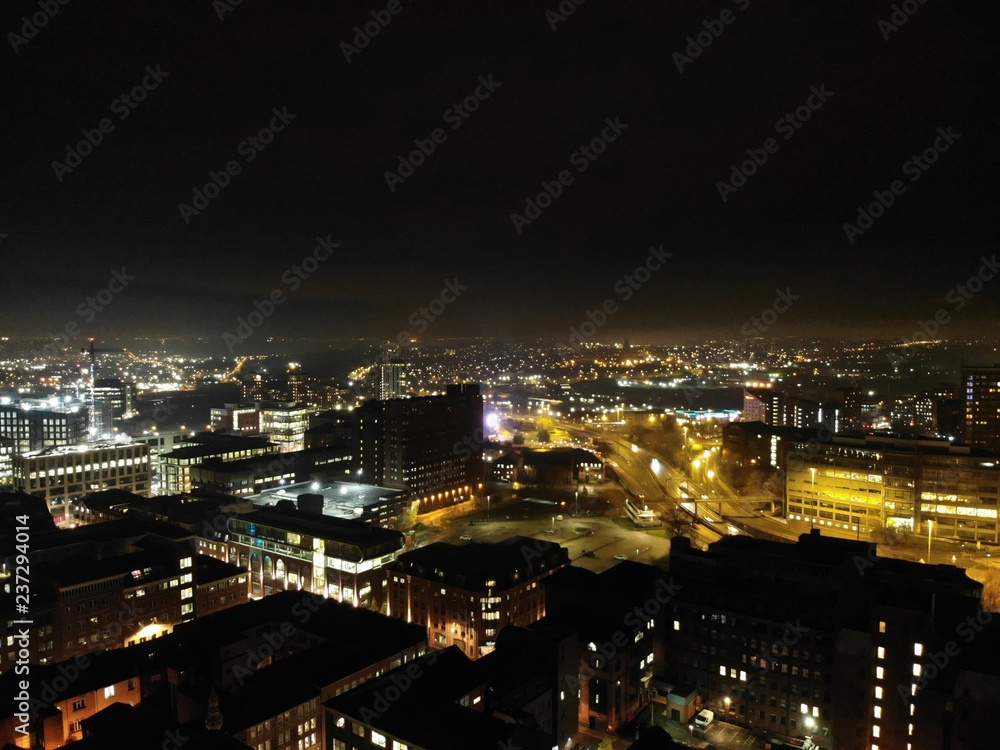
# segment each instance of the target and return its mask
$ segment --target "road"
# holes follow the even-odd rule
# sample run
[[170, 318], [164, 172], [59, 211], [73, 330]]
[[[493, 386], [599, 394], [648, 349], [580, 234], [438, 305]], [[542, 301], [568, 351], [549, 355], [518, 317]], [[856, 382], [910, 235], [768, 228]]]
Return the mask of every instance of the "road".
[[[668, 512], [683, 490], [697, 500], [683, 504], [705, 522], [698, 534], [698, 540], [703, 544], [719, 539], [723, 534], [731, 532], [730, 523], [754, 537], [795, 541], [814, 527], [811, 523], [772, 516], [754, 507], [767, 501], [740, 497], [716, 475], [709, 480], [702, 471], [702, 480], [696, 481], [668, 462], [664, 456], [632, 444], [616, 433], [574, 423], [556, 422], [557, 427], [590, 444], [592, 438], [598, 438], [610, 444], [612, 454], [609, 461], [621, 477], [626, 488], [637, 494], [644, 494], [650, 507], [661, 513]], [[994, 548], [975, 549], [970, 545], [963, 546], [955, 540], [932, 538], [929, 562], [936, 564], [952, 564], [985, 573], [1000, 570], [1000, 552]], [[913, 535], [908, 544], [878, 544], [879, 556], [918, 561], [928, 560], [926, 535]], [[819, 528], [824, 536], [864, 541], [871, 541], [859, 532], [824, 525]]]

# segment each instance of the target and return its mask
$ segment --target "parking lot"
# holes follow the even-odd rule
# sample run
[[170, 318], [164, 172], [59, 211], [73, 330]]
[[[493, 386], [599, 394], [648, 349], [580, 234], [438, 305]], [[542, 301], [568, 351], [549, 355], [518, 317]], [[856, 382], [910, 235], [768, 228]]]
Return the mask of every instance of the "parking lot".
[[716, 720], [704, 730], [701, 733], [708, 742], [714, 745], [720, 750], [724, 748], [762, 748], [765, 742], [745, 729], [722, 721]]

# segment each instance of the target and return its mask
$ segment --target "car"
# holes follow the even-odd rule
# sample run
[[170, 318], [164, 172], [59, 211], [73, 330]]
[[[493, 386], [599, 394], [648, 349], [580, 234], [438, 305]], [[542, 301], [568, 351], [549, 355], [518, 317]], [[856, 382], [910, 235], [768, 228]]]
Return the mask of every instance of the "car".
[[700, 729], [704, 729], [710, 725], [714, 720], [714, 712], [710, 709], [703, 709], [695, 716], [694, 725]]
[[583, 536], [588, 537], [593, 537], [596, 533], [592, 530], [585, 530], [582, 534]]
[[459, 538], [463, 541], [472, 541], [472, 537], [469, 535], [463, 535]]
[[628, 559], [627, 555], [622, 554], [618, 554], [614, 556], [614, 559], [617, 560], [623, 561]]

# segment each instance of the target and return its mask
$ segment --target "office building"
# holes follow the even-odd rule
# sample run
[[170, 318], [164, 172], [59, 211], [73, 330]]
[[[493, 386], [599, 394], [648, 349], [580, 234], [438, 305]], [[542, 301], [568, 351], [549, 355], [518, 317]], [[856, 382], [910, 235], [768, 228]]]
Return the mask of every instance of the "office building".
[[990, 367], [962, 366], [961, 371], [961, 388], [964, 399], [964, 443], [1000, 453], [1000, 365]]
[[356, 475], [357, 460], [348, 449], [336, 448], [315, 448], [277, 454], [273, 453], [236, 460], [225, 460], [221, 458], [209, 458], [190, 467], [189, 473], [192, 490], [202, 489], [239, 496], [258, 494], [267, 490], [321, 478], [325, 481], [348, 479]]
[[13, 440], [15, 453], [19, 453], [51, 447], [59, 447], [86, 442], [88, 433], [88, 406], [77, 399], [46, 399], [21, 399], [18, 403], [0, 404], [0, 437]]
[[391, 564], [405, 544], [402, 533], [357, 521], [346, 520], [288, 507], [283, 504], [274, 508], [263, 508], [247, 513], [220, 513], [202, 523], [199, 542], [201, 551], [249, 570], [251, 596], [259, 597], [285, 590], [303, 590], [362, 607], [381, 606], [385, 600], [385, 574], [383, 568]]
[[131, 418], [137, 415], [138, 398], [137, 385], [133, 382], [124, 381], [119, 378], [98, 378], [94, 385], [94, 400], [109, 404], [111, 408], [111, 415], [113, 422], [117, 423]]
[[498, 632], [507, 625], [527, 626], [545, 615], [544, 579], [569, 563], [568, 551], [560, 545], [526, 537], [512, 537], [502, 542], [486, 544], [453, 545], [440, 542], [403, 554], [387, 570], [389, 615], [427, 626], [429, 644], [435, 648], [457, 646], [473, 660], [495, 649]]
[[78, 445], [32, 451], [15, 456], [13, 460], [13, 475], [16, 486], [44, 500], [58, 525], [76, 521], [72, 516], [72, 503], [90, 493], [110, 489], [118, 489], [144, 496], [149, 495], [151, 479], [148, 446], [142, 443], [87, 443]]
[[232, 435], [213, 433], [203, 433], [186, 439], [184, 445], [169, 452], [160, 454], [157, 462], [158, 470], [159, 491], [164, 494], [174, 494], [190, 492], [192, 488], [191, 468], [211, 459], [223, 461], [233, 461], [274, 454], [277, 446], [264, 437]]
[[414, 398], [366, 401], [362, 408], [360, 420], [362, 480], [380, 485], [408, 490], [421, 513], [471, 499], [483, 483], [482, 441], [474, 439], [483, 433], [483, 403], [478, 384], [449, 385], [445, 395]]
[[304, 447], [305, 433], [309, 426], [309, 418], [316, 410], [303, 404], [297, 404], [289, 402], [265, 402], [260, 409], [260, 432], [267, 436], [277, 446], [279, 452], [301, 451]]
[[964, 542], [1000, 543], [998, 515], [1000, 508], [1000, 467], [995, 456], [978, 448], [955, 445], [947, 440], [868, 435], [863, 437], [835, 436], [824, 442], [800, 442], [793, 445], [786, 462], [786, 512], [789, 518], [854, 532], [860, 540], [875, 530], [887, 527], [905, 528], [926, 534], [928, 520], [933, 524], [933, 536]]

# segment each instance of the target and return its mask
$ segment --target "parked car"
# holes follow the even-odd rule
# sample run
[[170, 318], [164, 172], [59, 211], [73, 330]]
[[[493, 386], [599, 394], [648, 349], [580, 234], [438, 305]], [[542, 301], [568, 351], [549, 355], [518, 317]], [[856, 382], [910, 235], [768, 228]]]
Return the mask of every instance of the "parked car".
[[714, 712], [710, 709], [702, 709], [696, 716], [694, 722], [696, 727], [700, 729], [704, 729], [710, 725], [714, 720]]
[[469, 535], [463, 535], [459, 538], [463, 541], [472, 541], [472, 537]]
[[627, 555], [622, 554], [618, 554], [614, 556], [614, 559], [617, 560], [623, 561], [628, 559]]

